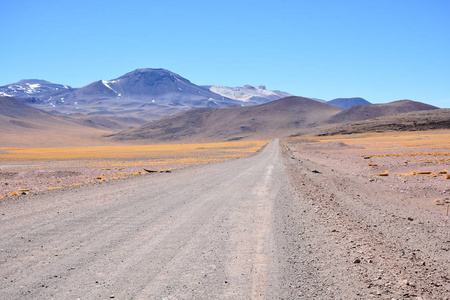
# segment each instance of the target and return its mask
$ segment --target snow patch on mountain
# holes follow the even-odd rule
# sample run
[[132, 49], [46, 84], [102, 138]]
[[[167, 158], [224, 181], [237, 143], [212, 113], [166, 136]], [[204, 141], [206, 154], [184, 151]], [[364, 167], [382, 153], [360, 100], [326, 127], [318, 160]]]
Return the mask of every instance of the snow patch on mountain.
[[32, 91], [36, 90], [38, 88], [42, 86], [39, 84], [33, 84], [27, 83], [27, 84]]
[[213, 92], [225, 97], [244, 102], [251, 102], [257, 100], [260, 102], [266, 102], [271, 101], [290, 96], [290, 94], [283, 92], [278, 91], [274, 91], [266, 89], [265, 85], [261, 85], [257, 86], [246, 85], [242, 87], [230, 87], [215, 85], [208, 88]]
[[108, 83], [108, 81], [102, 80], [103, 85], [104, 85], [115, 93], [120, 96], [120, 94], [111, 87]]
[[15, 83], [0, 87], [0, 93], [9, 95], [13, 97], [25, 98], [43, 94], [43, 93], [56, 92], [62, 90], [68, 90], [72, 89], [67, 85], [55, 84], [44, 80], [28, 79], [26, 80], [22, 80], [16, 83]]

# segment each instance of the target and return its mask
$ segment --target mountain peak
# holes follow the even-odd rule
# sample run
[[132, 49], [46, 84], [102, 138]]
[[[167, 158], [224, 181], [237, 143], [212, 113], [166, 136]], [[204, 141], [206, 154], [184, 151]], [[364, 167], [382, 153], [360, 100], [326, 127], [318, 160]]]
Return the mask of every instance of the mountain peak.
[[360, 97], [355, 97], [351, 98], [338, 98], [328, 101], [327, 103], [341, 108], [344, 109], [345, 109], [358, 105], [368, 105], [372, 104], [368, 101]]
[[45, 80], [35, 79], [24, 79], [14, 84], [22, 85], [25, 84], [54, 84], [50, 82]]
[[160, 68], [138, 68], [119, 77], [120, 78], [126, 78], [136, 76], [145, 76], [157, 74], [162, 75], [166, 74], [167, 75], [178, 75], [168, 70]]
[[44, 80], [34, 79], [26, 79], [4, 86], [0, 87], [0, 95], [20, 98], [24, 99], [25, 98], [36, 99], [33, 97], [41, 95], [45, 93], [48, 95], [46, 99], [54, 94], [73, 90], [70, 86], [59, 84], [52, 83], [48, 81]]

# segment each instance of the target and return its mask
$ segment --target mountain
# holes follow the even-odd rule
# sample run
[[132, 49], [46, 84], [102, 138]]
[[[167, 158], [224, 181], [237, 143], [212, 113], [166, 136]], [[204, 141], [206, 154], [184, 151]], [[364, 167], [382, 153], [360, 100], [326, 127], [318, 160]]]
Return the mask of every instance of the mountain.
[[346, 123], [319, 131], [315, 134], [321, 136], [325, 135], [348, 134], [371, 132], [396, 131], [416, 131], [442, 129], [450, 129], [450, 109], [431, 109], [393, 115], [379, 117], [371, 119]]
[[368, 101], [362, 98], [358, 97], [353, 97], [355, 98], [337, 98], [326, 102], [331, 105], [333, 105], [339, 107], [343, 109], [347, 109], [354, 106], [359, 105], [368, 105], [372, 104]]
[[24, 100], [29, 103], [42, 104], [48, 101], [51, 101], [52, 96], [63, 94], [75, 90], [69, 86], [65, 85], [52, 83], [44, 80], [30, 79], [22, 80], [18, 82], [3, 86], [0, 87], [0, 96], [8, 96], [13, 97]]
[[438, 107], [419, 102], [408, 100], [402, 100], [389, 103], [383, 104], [359, 105], [351, 107], [331, 117], [328, 121], [328, 123], [337, 123], [357, 121], [365, 120], [385, 116], [394, 115], [416, 111], [429, 110], [438, 109]]
[[144, 140], [149, 143], [166, 141], [222, 141], [244, 139], [266, 139], [296, 134], [300, 131], [322, 124], [333, 115], [342, 110], [337, 107], [306, 98], [293, 96], [254, 106], [215, 108], [200, 108], [191, 110], [147, 124], [135, 129], [124, 131], [107, 136], [115, 140]]
[[313, 100], [325, 103], [326, 103], [328, 102], [322, 99], [316, 98], [311, 98], [309, 99], [313, 99]]
[[211, 86], [204, 86], [210, 90], [210, 91], [228, 98], [240, 101], [250, 104], [260, 104], [283, 98], [293, 96], [285, 92], [275, 90], [275, 91], [269, 90], [268, 91], [264, 85], [256, 86], [246, 85], [242, 87], [228, 87], [217, 85]]
[[141, 104], [182, 106], [195, 107], [201, 106], [212, 107], [221, 107], [235, 105], [239, 105], [240, 103], [221, 96], [206, 89], [192, 83], [188, 80], [170, 71], [162, 69], [137, 69], [122, 76], [108, 81], [102, 80], [93, 83], [78, 90], [68, 98], [78, 102], [81, 100], [86, 101], [98, 99], [99, 97], [110, 98], [113, 100], [124, 102], [137, 101]]
[[3, 122], [7, 119], [17, 120], [22, 119], [26, 120], [31, 121], [38, 119], [44, 119], [51, 118], [51, 114], [39, 109], [34, 108], [12, 97], [9, 96], [5, 97], [0, 97], [0, 106], [1, 108], [0, 113], [0, 117]]
[[81, 88], [74, 89], [67, 86], [53, 84], [45, 81], [35, 80], [25, 80], [15, 84], [1, 87], [0, 91], [6, 95], [14, 96], [45, 110], [68, 114], [88, 114], [106, 117], [124, 116], [148, 121], [160, 118], [193, 108], [202, 107], [221, 107], [242, 105], [242, 102], [224, 97], [192, 83], [188, 80], [170, 71], [162, 69], [138, 69], [111, 80], [99, 80]]
[[40, 109], [35, 108], [19, 100], [12, 97], [0, 97], [0, 147], [48, 146], [74, 145], [95, 143], [94, 139], [98, 140], [99, 136], [111, 132], [108, 130], [98, 129], [84, 126], [72, 120], [60, 118]]

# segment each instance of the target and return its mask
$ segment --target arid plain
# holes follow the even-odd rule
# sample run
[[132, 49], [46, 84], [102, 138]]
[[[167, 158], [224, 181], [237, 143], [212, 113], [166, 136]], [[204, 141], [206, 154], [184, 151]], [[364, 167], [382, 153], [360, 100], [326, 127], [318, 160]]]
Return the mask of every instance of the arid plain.
[[[300, 238], [292, 237], [293, 242], [301, 249], [304, 243], [311, 244], [312, 258], [301, 258], [302, 254], [308, 257], [306, 249], [294, 260], [323, 271], [318, 273], [324, 278], [317, 282], [333, 282], [342, 289], [339, 293], [331, 294], [331, 298], [336, 299], [347, 293], [348, 299], [449, 299], [450, 285], [448, 266], [450, 262], [450, 178], [448, 170], [450, 155], [450, 130], [436, 130], [416, 132], [401, 132], [395, 131], [319, 137], [299, 137], [285, 140], [285, 146], [291, 155], [287, 168], [293, 185], [306, 203], [291, 204], [291, 212], [297, 212], [290, 225], [303, 233]], [[346, 275], [337, 276], [336, 269], [340, 269]], [[344, 285], [341, 276], [350, 278]], [[295, 218], [307, 220], [308, 226]], [[311, 295], [318, 295], [312, 290]]]
[[[182, 297], [204, 299], [221, 295], [226, 298], [283, 299], [448, 299], [450, 284], [448, 268], [450, 261], [449, 176], [450, 130], [415, 132], [385, 132], [328, 136], [306, 136], [286, 138], [264, 147], [268, 141], [241, 141], [226, 143], [170, 145], [89, 147], [34, 149], [3, 149], [3, 161], [13, 162], [17, 180], [1, 188], [32, 187], [26, 196], [5, 197], [0, 203], [11, 230], [9, 240], [18, 234], [42, 248], [37, 252], [25, 244], [7, 251], [2, 286], [6, 294], [31, 299], [36, 296], [77, 296], [88, 295], [103, 298], [127, 298], [153, 296]], [[70, 247], [57, 239], [45, 246], [48, 219], [41, 226], [36, 209], [46, 216], [54, 210], [60, 215], [53, 221], [74, 231], [72, 238], [65, 231], [60, 233], [73, 241]], [[149, 200], [157, 211], [165, 207], [161, 220], [170, 220], [173, 214], [177, 215], [173, 222], [162, 225], [147, 223], [150, 211], [140, 217], [136, 210], [144, 208]], [[107, 276], [100, 270], [111, 267], [91, 255], [99, 252], [111, 261], [122, 261], [123, 267]], [[23, 218], [22, 214], [30, 214], [35, 223], [31, 232], [16, 232], [13, 225]], [[101, 233], [96, 228], [99, 218], [112, 218], [123, 220]], [[114, 227], [118, 234], [124, 230], [130, 241], [110, 244]], [[177, 240], [162, 238], [175, 228], [185, 228]], [[16, 273], [25, 263], [34, 276], [28, 278]], [[154, 170], [173, 169], [173, 174], [147, 173], [142, 168]], [[169, 245], [190, 239], [190, 246], [173, 249]], [[82, 217], [84, 226], [75, 228], [68, 223]], [[175, 184], [185, 193], [202, 192], [186, 198], [178, 194]], [[121, 254], [128, 243], [134, 258]], [[143, 265], [141, 251], [154, 260]], [[99, 240], [92, 246], [88, 246], [94, 232]], [[195, 214], [185, 220], [180, 210]], [[168, 248], [166, 255], [158, 254], [158, 247]], [[176, 211], [168, 207], [172, 201], [183, 201], [173, 207]], [[48, 184], [62, 189], [45, 191]], [[41, 269], [39, 261], [48, 261], [48, 266]], [[144, 235], [143, 226], [155, 233]], [[145, 239], [132, 246], [138, 235]], [[11, 172], [3, 165], [2, 176]], [[86, 259], [94, 259], [89, 265], [80, 262]], [[218, 241], [222, 244], [223, 251], [216, 250]], [[91, 217], [86, 216], [85, 209], [92, 210]], [[55, 279], [44, 279], [53, 272]], [[160, 260], [170, 264], [164, 267], [160, 265]], [[31, 257], [26, 263], [20, 256]], [[181, 268], [183, 277], [176, 275]]]
[[74, 186], [104, 183], [111, 180], [118, 180], [131, 177], [149, 174], [146, 170], [158, 172], [170, 172], [176, 169], [247, 157], [255, 153], [269, 141], [263, 139], [258, 141], [238, 141], [222, 143], [150, 145], [127, 145], [84, 147], [17, 148], [0, 148], [0, 197], [4, 198], [10, 196]]

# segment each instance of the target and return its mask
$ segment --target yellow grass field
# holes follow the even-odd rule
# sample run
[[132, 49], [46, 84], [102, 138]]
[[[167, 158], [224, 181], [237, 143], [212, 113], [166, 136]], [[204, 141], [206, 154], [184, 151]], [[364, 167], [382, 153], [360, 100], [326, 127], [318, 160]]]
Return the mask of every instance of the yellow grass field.
[[0, 197], [22, 193], [40, 191], [87, 184], [98, 183], [146, 174], [143, 168], [158, 171], [171, 170], [188, 166], [205, 164], [247, 157], [255, 153], [268, 143], [268, 140], [258, 140], [254, 141], [239, 141], [216, 143], [153, 145], [74, 147], [28, 148], [0, 148]]
[[[365, 152], [360, 156], [385, 157], [389, 156], [432, 157], [450, 157], [450, 129], [443, 130], [406, 132], [397, 132], [391, 131], [387, 132], [365, 133], [346, 135], [322, 136], [304, 136], [291, 138], [286, 141], [293, 143], [305, 142], [318, 143], [340, 142], [352, 146], [363, 148]], [[361, 152], [361, 149], [346, 149], [345, 152]]]
[[[403, 148], [419, 149], [423, 148], [426, 149], [437, 150], [435, 151], [426, 151], [429, 152], [444, 152], [448, 153], [450, 150], [450, 132], [449, 128], [444, 130], [422, 131], [410, 131], [404, 132], [394, 131], [357, 134], [314, 137], [309, 136], [308, 139], [314, 139], [320, 142], [342, 142], [351, 145], [364, 147], [367, 150], [385, 150], [392, 151], [396, 149], [405, 149]], [[414, 149], [412, 153], [416, 152]]]
[[117, 166], [121, 165], [132, 166], [143, 164], [161, 165], [176, 164], [186, 165], [187, 164], [202, 164], [212, 162], [217, 162], [235, 158], [242, 158], [254, 153], [267, 143], [267, 139], [258, 141], [240, 141], [216, 143], [194, 144], [152, 145], [120, 146], [73, 147], [31, 148], [0, 148], [0, 164], [52, 163], [76, 162], [107, 166]]
[[392, 132], [372, 133], [335, 137], [331, 137], [324, 139], [320, 139], [320, 141], [339, 141], [351, 145], [363, 147], [366, 151], [362, 156], [383, 157], [404, 157], [409, 158], [405, 161], [415, 161], [427, 163], [442, 164], [450, 164], [450, 130], [435, 130], [433, 131], [399, 132]]
[[[369, 167], [374, 167], [381, 172], [375, 175], [382, 176], [389, 176], [388, 168], [393, 175], [402, 176], [424, 175], [430, 177], [446, 178], [447, 173], [446, 166], [450, 164], [450, 129], [441, 130], [405, 132], [395, 131], [364, 133], [345, 135], [323, 136], [305, 136], [286, 139], [287, 143], [308, 146], [313, 146], [320, 152], [326, 152], [330, 155], [334, 155], [338, 157], [344, 155], [354, 158], [356, 163], [363, 163]], [[362, 166], [359, 170], [366, 170]]]
[[445, 129], [441, 130], [419, 131], [399, 131], [377, 132], [364, 133], [340, 135], [326, 136], [312, 136], [296, 137], [292, 140], [306, 139], [321, 142], [342, 142], [351, 145], [364, 147], [367, 150], [381, 150], [379, 149], [391, 150], [405, 147], [417, 149], [418, 148], [424, 148], [445, 151], [450, 151], [450, 129]]

